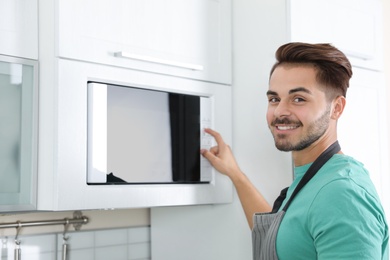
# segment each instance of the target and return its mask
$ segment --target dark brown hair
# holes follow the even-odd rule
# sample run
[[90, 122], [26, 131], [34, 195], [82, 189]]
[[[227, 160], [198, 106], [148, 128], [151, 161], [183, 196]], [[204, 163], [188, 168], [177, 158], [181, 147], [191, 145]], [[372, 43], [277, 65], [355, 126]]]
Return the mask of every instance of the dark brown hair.
[[272, 68], [270, 75], [272, 75], [273, 71], [279, 66], [284, 64], [293, 65], [307, 65], [312, 66], [317, 70], [317, 74], [316, 78], [318, 82], [326, 87], [325, 92], [328, 98], [332, 99], [341, 95], [346, 97], [347, 88], [349, 87], [349, 81], [352, 76], [352, 68], [350, 63], [345, 54], [330, 44], [312, 44], [306, 43], [294, 42], [285, 44], [279, 47], [275, 54], [277, 61]]

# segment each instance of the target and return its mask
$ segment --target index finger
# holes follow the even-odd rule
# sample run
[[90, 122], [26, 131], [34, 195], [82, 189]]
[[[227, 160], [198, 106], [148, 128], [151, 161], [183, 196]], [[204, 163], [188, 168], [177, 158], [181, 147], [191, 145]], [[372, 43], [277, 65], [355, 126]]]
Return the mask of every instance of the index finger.
[[222, 146], [220, 145], [224, 144], [224, 141], [222, 137], [218, 132], [213, 130], [209, 128], [205, 128], [204, 131], [214, 137], [215, 140], [218, 146]]

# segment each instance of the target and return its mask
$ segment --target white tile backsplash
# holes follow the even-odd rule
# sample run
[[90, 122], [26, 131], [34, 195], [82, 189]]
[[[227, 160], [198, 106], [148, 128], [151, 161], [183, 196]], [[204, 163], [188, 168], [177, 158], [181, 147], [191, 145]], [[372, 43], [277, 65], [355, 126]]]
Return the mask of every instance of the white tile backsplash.
[[127, 234], [127, 230], [119, 229], [117, 230], [109, 230], [101, 231], [95, 234], [95, 246], [98, 247], [102, 247], [116, 245], [124, 245], [128, 243]]
[[[77, 260], [81, 259], [86, 260], [95, 260], [95, 251], [92, 247], [91, 249], [86, 249], [70, 250], [70, 252], [68, 254], [69, 257], [67, 258], [70, 260]], [[62, 260], [61, 255], [62, 257], [62, 252], [60, 251], [58, 251], [57, 255], [57, 259], [60, 260]]]
[[128, 247], [128, 255], [130, 256], [127, 258], [133, 260], [138, 259], [151, 259], [151, 253], [150, 242], [144, 242], [142, 243], [130, 244]]
[[125, 245], [121, 245], [119, 246], [99, 247], [95, 249], [95, 260], [119, 260], [128, 259], [127, 254], [127, 248]]
[[[63, 234], [50, 234], [42, 235], [20, 236], [21, 259], [36, 260], [62, 260], [62, 246], [65, 241], [68, 247], [67, 260], [146, 260], [151, 259], [150, 238], [150, 227], [135, 227], [115, 229], [88, 231], [77, 231], [66, 233], [66, 241], [63, 240]], [[15, 244], [14, 237], [0, 237], [1, 241], [0, 260], [10, 260], [14, 259], [14, 254]]]
[[136, 227], [134, 228], [128, 229], [128, 238], [130, 245], [131, 243], [150, 242], [151, 238], [150, 237], [150, 228], [148, 227]]

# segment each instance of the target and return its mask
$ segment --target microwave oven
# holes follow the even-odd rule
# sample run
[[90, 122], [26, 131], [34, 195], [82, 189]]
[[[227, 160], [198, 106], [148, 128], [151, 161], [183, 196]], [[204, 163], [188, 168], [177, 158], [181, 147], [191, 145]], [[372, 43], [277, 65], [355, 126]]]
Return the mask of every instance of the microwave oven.
[[88, 98], [87, 177], [88, 185], [158, 184], [207, 183], [212, 181], [212, 168], [208, 161], [200, 155], [200, 148], [210, 148], [212, 144], [212, 138], [202, 130], [212, 126], [212, 97], [150, 89], [137, 86], [126, 86], [90, 81], [88, 85]]

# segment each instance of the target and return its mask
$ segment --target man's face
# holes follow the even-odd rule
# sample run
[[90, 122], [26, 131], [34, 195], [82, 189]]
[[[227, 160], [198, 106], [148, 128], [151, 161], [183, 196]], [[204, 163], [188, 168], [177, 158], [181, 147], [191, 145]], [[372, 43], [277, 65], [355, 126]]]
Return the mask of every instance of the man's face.
[[316, 72], [314, 68], [310, 66], [303, 66], [281, 65], [275, 69], [270, 79], [269, 89], [267, 93], [268, 101], [267, 119], [268, 125], [274, 138], [276, 147], [282, 151], [299, 151], [305, 149], [318, 140], [325, 134], [328, 129], [330, 118], [330, 104], [327, 103], [325, 94], [316, 80]]

